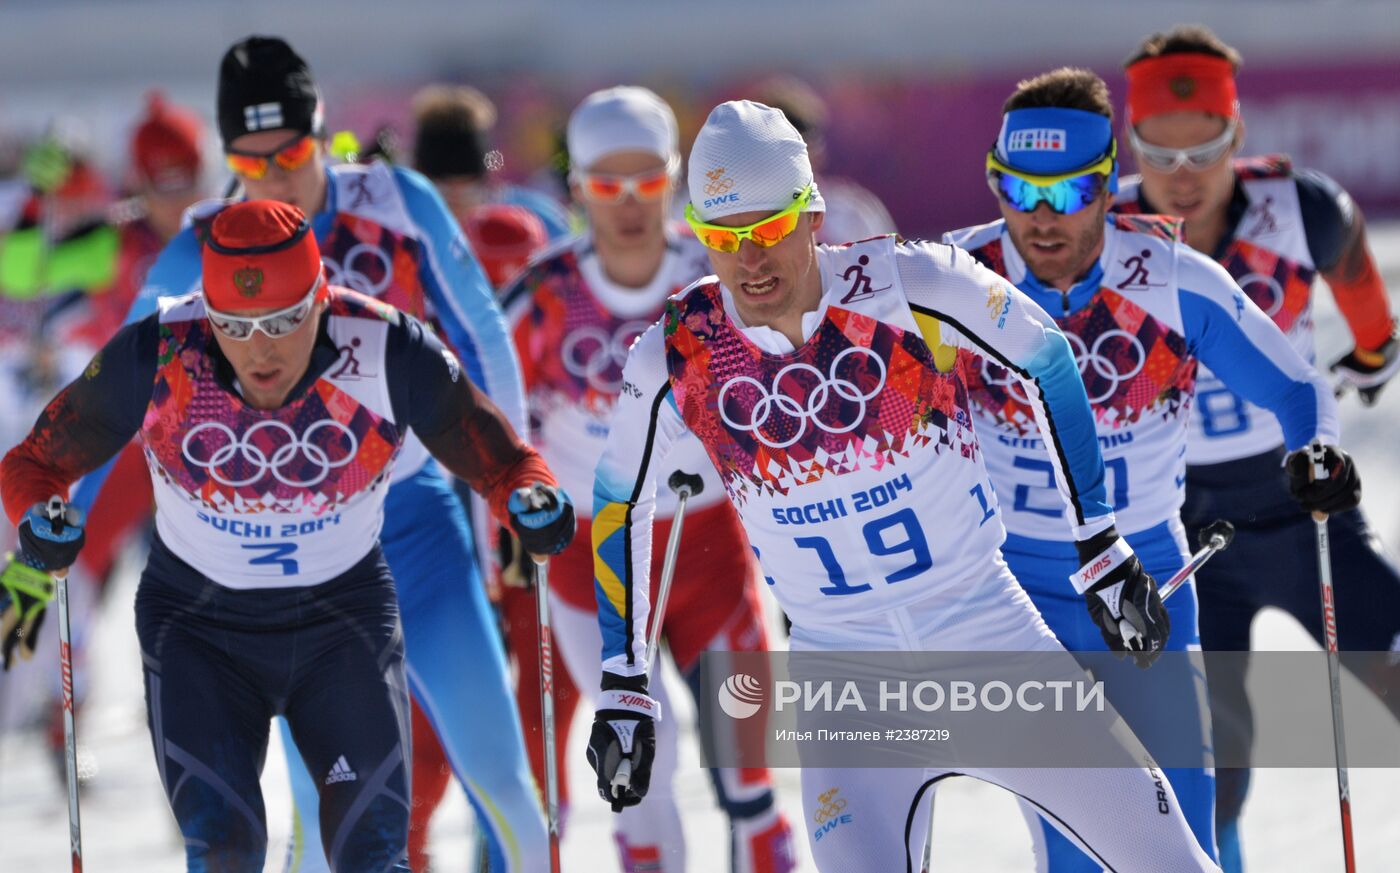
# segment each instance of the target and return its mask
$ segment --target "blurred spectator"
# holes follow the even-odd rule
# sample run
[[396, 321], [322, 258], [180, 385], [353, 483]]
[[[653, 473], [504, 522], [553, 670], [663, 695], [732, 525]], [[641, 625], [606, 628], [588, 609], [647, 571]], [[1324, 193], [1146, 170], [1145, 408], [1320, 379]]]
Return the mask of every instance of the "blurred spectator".
[[463, 227], [471, 209], [493, 203], [514, 204], [528, 209], [539, 218], [552, 240], [569, 232], [569, 217], [562, 207], [546, 195], [505, 182], [494, 175], [505, 163], [501, 153], [490, 146], [489, 133], [496, 120], [496, 106], [481, 92], [471, 86], [435, 84], [420, 90], [412, 102], [416, 126], [413, 149], [413, 165], [433, 182]]
[[896, 231], [895, 224], [887, 209], [877, 196], [853, 180], [824, 172], [826, 159], [824, 133], [828, 116], [826, 104], [818, 94], [803, 81], [791, 77], [779, 77], [764, 81], [754, 88], [752, 99], [780, 110], [805, 139], [816, 176], [817, 185], [826, 203], [826, 218], [817, 235], [819, 243], [837, 244], [859, 240]]

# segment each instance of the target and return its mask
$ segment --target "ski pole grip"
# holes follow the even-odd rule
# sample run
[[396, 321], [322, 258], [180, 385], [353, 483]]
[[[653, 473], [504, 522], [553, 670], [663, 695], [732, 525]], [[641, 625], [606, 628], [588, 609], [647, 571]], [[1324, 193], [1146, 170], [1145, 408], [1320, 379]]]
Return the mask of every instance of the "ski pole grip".
[[669, 488], [679, 496], [689, 497], [698, 495], [704, 491], [704, 480], [698, 475], [686, 473], [680, 470], [676, 470], [670, 476], [667, 483]]
[[55, 494], [49, 498], [46, 507], [46, 511], [52, 527], [55, 533], [61, 533], [64, 528], [64, 501], [60, 495]]
[[1228, 521], [1222, 519], [1212, 522], [1201, 530], [1198, 540], [1201, 548], [1212, 548], [1216, 550], [1222, 550], [1226, 548], [1232, 543], [1235, 532], [1234, 526]]

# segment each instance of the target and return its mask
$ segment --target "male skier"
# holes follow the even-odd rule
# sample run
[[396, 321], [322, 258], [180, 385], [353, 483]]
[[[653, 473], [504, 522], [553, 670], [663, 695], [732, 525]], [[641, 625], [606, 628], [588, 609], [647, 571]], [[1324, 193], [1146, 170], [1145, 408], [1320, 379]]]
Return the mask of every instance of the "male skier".
[[[1198, 359], [1212, 366], [1238, 390], [1279, 414], [1292, 451], [1316, 441], [1328, 444], [1329, 463], [1340, 475], [1328, 480], [1348, 495], [1353, 471], [1348, 457], [1338, 449], [1335, 404], [1328, 386], [1219, 266], [1175, 240], [1176, 222], [1159, 216], [1119, 217], [1108, 213], [1117, 185], [1117, 153], [1107, 86], [1088, 70], [1062, 68], [1020, 83], [1005, 104], [1001, 130], [987, 158], [987, 176], [1003, 214], [1000, 221], [947, 234], [944, 238], [1010, 281], [1048, 313], [1071, 344], [1094, 414], [1118, 528], [1154, 578], [1168, 578], [1184, 565], [1189, 553], [1178, 514], [1190, 409]], [[1052, 488], [1049, 444], [1037, 427], [1018, 382], [994, 361], [983, 359], [969, 371], [975, 421], [1009, 536], [1001, 552], [1058, 639], [1072, 651], [1102, 651], [1114, 631], [1097, 624], [1081, 609], [1083, 586], [1064, 583], [1079, 560]], [[1204, 683], [1190, 664], [1177, 658], [1144, 689], [1127, 678], [1110, 686], [1115, 707], [1153, 749], [1152, 727], [1169, 719], [1175, 734], [1188, 730], [1209, 750]], [[1201, 848], [1214, 857], [1214, 776], [1205, 762], [1195, 767], [1164, 767]], [[1101, 867], [1032, 813], [1036, 852], [1050, 871], [1097, 871]], [[1169, 604], [1165, 651], [1199, 649], [1195, 588], [1188, 583]], [[1311, 467], [1301, 452], [1294, 459], [1306, 484]], [[1303, 505], [1318, 509], [1325, 500], [1312, 495]]]
[[[76, 512], [45, 513], [45, 501], [112, 456], [139, 432], [157, 498], [156, 538], [136, 599], [150, 731], [162, 783], [185, 840], [189, 871], [262, 871], [268, 837], [259, 782], [272, 716], [283, 715], [318, 783], [324, 852], [336, 872], [405, 870], [408, 817], [408, 704], [395, 585], [378, 546], [389, 482], [410, 428], [443, 464], [476, 487], [534, 555], [557, 553], [573, 535], [572, 509], [540, 458], [520, 441], [503, 415], [467, 379], [460, 361], [420, 323], [390, 306], [328, 283], [311, 226], [298, 208], [274, 201], [248, 201], [223, 210], [210, 225], [202, 257], [202, 291], [161, 301], [158, 312], [124, 328], [46, 408], [30, 434], [0, 462], [4, 509], [19, 531], [22, 552], [4, 569], [5, 610], [22, 618], [3, 646], [31, 649], [53, 589], [48, 574], [71, 566], [83, 541]], [[343, 366], [347, 346], [358, 349], [358, 369]], [[514, 715], [507, 705], [494, 723]]]
[[[526, 430], [518, 364], [494, 296], [461, 231], [430, 183], [414, 171], [382, 164], [327, 166], [321, 99], [307, 64], [280, 38], [253, 36], [232, 45], [221, 61], [217, 101], [219, 129], [228, 166], [249, 196], [294, 204], [307, 213], [327, 267], [328, 280], [381, 300], [433, 325], [461, 361], [469, 378], [497, 403], [520, 434]], [[389, 497], [384, 549], [398, 585], [404, 623], [410, 688], [448, 751], [448, 759], [471, 800], [479, 824], [489, 837], [492, 871], [533, 871], [548, 863], [547, 833], [537, 790], [529, 771], [497, 628], [478, 571], [477, 556], [465, 512], [448, 481], [410, 434]], [[201, 241], [211, 213], [225, 204], [217, 201], [195, 208], [193, 224], [173, 240], [153, 267], [130, 319], [154, 310], [158, 296], [184, 294], [198, 285]], [[317, 784], [289, 751], [297, 817], [289, 867], [297, 872], [325, 869], [315, 850]], [[357, 345], [343, 347], [340, 366], [353, 373], [364, 368]], [[481, 711], [500, 712], [499, 718], [480, 719]]]
[[[610, 803], [639, 804], [647, 791], [659, 706], [649, 695], [644, 649], [649, 595], [633, 568], [649, 566], [656, 480], [670, 473], [664, 455], [688, 431], [699, 438], [737, 510], [773, 593], [792, 621], [793, 651], [1019, 650], [1064, 653], [996, 552], [1004, 535], [972, 425], [960, 359], [971, 353], [990, 355], [1021, 377], [1033, 411], [1055, 444], [1052, 472], [1070, 512], [1085, 571], [1098, 575], [1085, 604], [1126, 630], [1118, 648], [1138, 647], [1164, 613], [1152, 579], [1114, 529], [1092, 417], [1069, 345], [1032, 301], [956, 248], [885, 237], [837, 248], [816, 245], [823, 207], [803, 140], [778, 111], [750, 101], [723, 103], [710, 114], [691, 151], [689, 223], [708, 248], [714, 273], [673, 297], [662, 320], [633, 345], [595, 486], [592, 534], [604, 663], [602, 694], [588, 749], [601, 793]], [[1193, 839], [1168, 786], [1146, 768], [1052, 770], [969, 767], [955, 771], [989, 780], [1037, 803], [1111, 870], [1217, 870]], [[803, 806], [810, 817], [839, 794], [850, 821], [809, 839], [819, 870], [909, 870], [927, 832], [928, 807], [918, 802], [928, 785], [955, 773], [947, 768], [862, 770], [807, 767], [802, 772]], [[894, 498], [868, 514], [837, 509], [873, 487]], [[1009, 305], [1003, 321], [986, 319], [990, 300]], [[616, 777], [624, 757], [632, 770], [626, 788]], [[1158, 790], [1173, 800], [1159, 814]]]
[[[573, 112], [568, 124], [574, 200], [587, 214], [589, 230], [547, 249], [505, 292], [505, 306], [525, 375], [533, 443], [573, 489], [591, 490], [594, 470], [607, 442], [610, 421], [623, 388], [622, 367], [633, 340], [660, 316], [667, 298], [709, 271], [703, 248], [687, 231], [669, 225], [670, 199], [680, 166], [676, 120], [670, 106], [646, 88], [623, 86], [592, 93]], [[700, 475], [708, 487], [687, 502], [677, 570], [663, 627], [673, 659], [693, 693], [698, 693], [700, 655], [706, 651], [762, 651], [767, 649], [754, 561], [711, 465], [697, 441], [685, 439], [665, 461], [669, 469]], [[731, 864], [734, 871], [787, 871], [792, 867], [791, 832], [775, 806], [771, 780], [765, 767], [712, 769], [716, 794], [731, 823]], [[676, 724], [673, 720], [660, 723], [652, 803], [623, 810], [615, 822], [623, 870], [672, 871], [684, 869], [686, 856], [681, 815], [671, 785], [678, 759]], [[600, 647], [592, 554], [586, 535], [553, 562], [551, 611], [559, 652], [580, 689], [598, 688]], [[657, 509], [659, 536], [667, 536], [677, 499], [668, 491]], [[659, 701], [666, 697], [659, 681], [652, 686]]]
[[[1354, 349], [1331, 365], [1331, 372], [1368, 406], [1400, 367], [1400, 349], [1387, 293], [1367, 243], [1363, 214], [1338, 183], [1316, 170], [1297, 168], [1283, 154], [1237, 158], [1244, 135], [1235, 79], [1241, 55], [1203, 26], [1183, 26], [1147, 37], [1127, 61], [1128, 136], [1142, 176], [1126, 179], [1114, 208], [1125, 213], [1160, 211], [1183, 217], [1186, 243], [1220, 263], [1308, 361], [1314, 360], [1312, 289], [1318, 274], [1325, 280], [1353, 336]], [[1186, 453], [1186, 498], [1181, 514], [1190, 532], [1220, 517], [1236, 525], [1233, 546], [1200, 571], [1201, 644], [1208, 651], [1249, 651], [1252, 619], [1264, 605], [1285, 609], [1323, 644], [1314, 525], [1306, 510], [1289, 496], [1289, 481], [1280, 468], [1285, 434], [1272, 411], [1262, 408], [1202, 368]], [[1400, 645], [1400, 572], [1378, 544], [1361, 511], [1353, 505], [1337, 505], [1329, 518], [1340, 649], [1384, 652]], [[1241, 870], [1238, 819], [1248, 789], [1248, 769], [1222, 768], [1217, 771], [1217, 833], [1224, 868]], [[1254, 732], [1239, 670], [1214, 670], [1207, 676], [1213, 697], [1234, 702], [1214, 726], [1217, 739], [1246, 749]], [[1392, 712], [1400, 716], [1400, 688], [1388, 687], [1381, 676], [1361, 676]]]

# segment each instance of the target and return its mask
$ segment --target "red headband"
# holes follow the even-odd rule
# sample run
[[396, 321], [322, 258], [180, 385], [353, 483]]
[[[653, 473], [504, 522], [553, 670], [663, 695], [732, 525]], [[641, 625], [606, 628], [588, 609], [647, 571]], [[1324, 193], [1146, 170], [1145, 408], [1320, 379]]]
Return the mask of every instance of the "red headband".
[[302, 212], [295, 207], [281, 202], [258, 200], [234, 204], [221, 211], [211, 224], [202, 255], [203, 286], [206, 302], [217, 311], [231, 314], [259, 310], [276, 310], [294, 305], [307, 295], [322, 269], [317, 243]]
[[1202, 53], [1175, 53], [1143, 59], [1129, 66], [1126, 71], [1128, 84], [1127, 105], [1130, 124], [1136, 124], [1153, 116], [1179, 111], [1200, 111], [1227, 118], [1237, 116], [1237, 95], [1232, 63], [1226, 59]]

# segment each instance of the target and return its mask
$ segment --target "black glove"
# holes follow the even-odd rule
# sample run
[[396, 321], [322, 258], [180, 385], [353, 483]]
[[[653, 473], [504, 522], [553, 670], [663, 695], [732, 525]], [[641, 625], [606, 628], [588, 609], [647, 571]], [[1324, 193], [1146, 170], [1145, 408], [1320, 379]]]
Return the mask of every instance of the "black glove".
[[55, 591], [53, 579], [48, 573], [30, 566], [12, 553], [6, 555], [4, 569], [0, 573], [0, 658], [6, 671], [10, 668], [16, 648], [22, 661], [33, 656], [48, 604], [52, 599]]
[[572, 541], [576, 527], [574, 509], [566, 492], [559, 488], [536, 483], [533, 487], [517, 489], [509, 498], [508, 505], [511, 525], [526, 552], [536, 555], [558, 554]]
[[1340, 378], [1339, 394], [1349, 387], [1354, 387], [1364, 405], [1370, 406], [1374, 404], [1384, 386], [1400, 367], [1400, 340], [1393, 333], [1378, 350], [1368, 351], [1357, 347], [1344, 357], [1332, 364], [1330, 370]]
[[1171, 624], [1154, 580], [1143, 568], [1138, 558], [1113, 527], [1077, 544], [1082, 567], [1071, 580], [1084, 596], [1089, 613], [1098, 626], [1110, 651], [1130, 653], [1138, 667], [1147, 668], [1159, 657], [1169, 636]]
[[660, 703], [647, 695], [647, 676], [623, 677], [604, 671], [601, 694], [587, 749], [587, 758], [597, 777], [599, 795], [609, 803], [614, 812], [639, 804], [648, 791], [656, 750], [655, 721], [661, 717]]
[[1285, 458], [1285, 469], [1289, 478], [1289, 485], [1292, 496], [1308, 511], [1331, 514], [1352, 509], [1359, 505], [1361, 497], [1361, 484], [1358, 473], [1350, 456], [1338, 447], [1315, 444], [1291, 453]]

